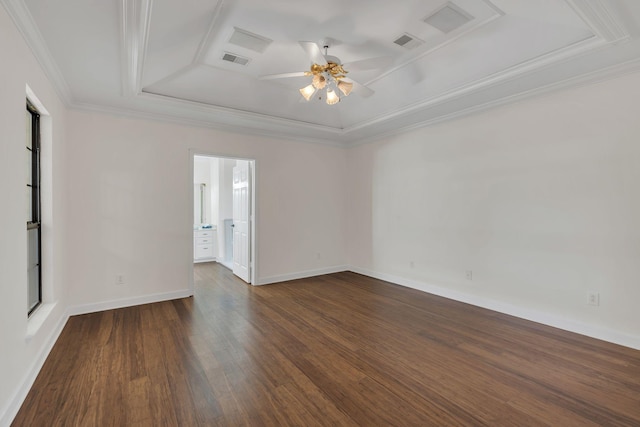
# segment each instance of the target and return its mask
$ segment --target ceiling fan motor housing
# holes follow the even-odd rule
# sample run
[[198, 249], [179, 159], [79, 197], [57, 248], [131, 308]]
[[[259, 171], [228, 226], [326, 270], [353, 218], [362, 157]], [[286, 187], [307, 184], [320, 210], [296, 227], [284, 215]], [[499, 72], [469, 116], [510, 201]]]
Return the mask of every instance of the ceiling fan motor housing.
[[329, 63], [341, 64], [341, 63], [340, 59], [334, 56], [330, 55], [325, 55], [326, 61]]

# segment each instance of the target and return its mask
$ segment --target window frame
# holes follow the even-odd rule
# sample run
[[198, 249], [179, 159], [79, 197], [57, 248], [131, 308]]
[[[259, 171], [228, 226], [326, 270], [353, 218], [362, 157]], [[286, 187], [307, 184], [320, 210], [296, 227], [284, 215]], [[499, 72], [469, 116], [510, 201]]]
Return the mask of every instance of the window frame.
[[26, 105], [26, 110], [31, 116], [31, 147], [25, 146], [30, 153], [31, 161], [31, 168], [30, 183], [26, 184], [31, 190], [31, 211], [27, 223], [27, 243], [29, 246], [29, 232], [36, 230], [37, 247], [36, 256], [36, 264], [38, 272], [37, 294], [37, 302], [31, 306], [30, 290], [31, 286], [29, 274], [27, 277], [27, 315], [31, 316], [42, 303], [42, 233], [41, 220], [42, 216], [41, 207], [41, 181], [40, 160], [41, 152], [40, 113], [27, 98]]

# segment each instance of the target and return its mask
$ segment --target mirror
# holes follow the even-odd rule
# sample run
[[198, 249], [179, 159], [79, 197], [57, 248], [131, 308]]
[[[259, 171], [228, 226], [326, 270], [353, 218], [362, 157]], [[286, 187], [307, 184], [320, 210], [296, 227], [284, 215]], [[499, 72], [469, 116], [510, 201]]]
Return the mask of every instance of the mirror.
[[194, 225], [198, 225], [207, 223], [206, 206], [206, 183], [194, 183]]

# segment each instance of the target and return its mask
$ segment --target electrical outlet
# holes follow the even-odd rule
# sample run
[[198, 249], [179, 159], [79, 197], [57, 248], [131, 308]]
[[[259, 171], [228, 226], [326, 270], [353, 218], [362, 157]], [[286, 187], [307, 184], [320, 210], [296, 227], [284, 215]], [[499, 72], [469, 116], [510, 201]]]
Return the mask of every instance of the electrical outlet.
[[414, 261], [410, 261], [409, 264], [410, 268], [414, 268], [415, 266], [415, 265]]
[[587, 301], [588, 305], [595, 306], [599, 306], [600, 301], [600, 297], [599, 293], [590, 291], [587, 294]]
[[123, 275], [116, 275], [115, 280], [115, 284], [119, 286], [121, 286], [125, 285], [125, 280]]
[[466, 274], [465, 275], [466, 279], [471, 281], [473, 279], [473, 275], [472, 270], [466, 270]]
[[317, 252], [316, 255], [316, 259], [318, 260], [322, 259], [321, 253], [319, 252]]

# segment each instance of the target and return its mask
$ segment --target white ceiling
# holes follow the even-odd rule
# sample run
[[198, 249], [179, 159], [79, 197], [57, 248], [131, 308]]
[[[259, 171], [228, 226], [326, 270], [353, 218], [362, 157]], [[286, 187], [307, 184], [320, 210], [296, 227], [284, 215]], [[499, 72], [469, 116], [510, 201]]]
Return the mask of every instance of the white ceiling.
[[[545, 91], [582, 83], [640, 69], [640, 0], [450, 0], [474, 19], [447, 34], [422, 21], [446, 4], [447, 0], [325, 0], [319, 3], [306, 0], [179, 0], [0, 0], [12, 16], [69, 107], [116, 112], [301, 139], [346, 144], [429, 124]], [[350, 72], [349, 77], [375, 90], [374, 96], [363, 97], [354, 92], [333, 107], [317, 100], [302, 103], [298, 89], [309, 84], [310, 77], [259, 81], [262, 75], [309, 70], [310, 61], [298, 41], [319, 42], [327, 37], [333, 39], [329, 53], [347, 63], [374, 57], [387, 56], [389, 65], [381, 69]], [[273, 41], [261, 54], [228, 42], [236, 27]], [[410, 50], [392, 43], [405, 32], [425, 42]], [[247, 66], [221, 61], [225, 52], [249, 58]]]

